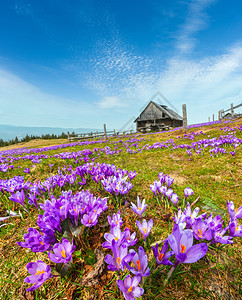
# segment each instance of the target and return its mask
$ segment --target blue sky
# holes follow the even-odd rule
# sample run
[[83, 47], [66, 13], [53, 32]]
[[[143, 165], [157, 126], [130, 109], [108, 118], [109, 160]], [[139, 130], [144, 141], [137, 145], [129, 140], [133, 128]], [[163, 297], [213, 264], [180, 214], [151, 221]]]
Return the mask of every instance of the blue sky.
[[6, 0], [0, 2], [0, 123], [27, 126], [34, 126], [102, 128], [105, 122], [109, 128], [121, 128], [128, 120], [139, 115], [141, 109], [158, 90], [181, 112], [182, 104], [187, 103], [188, 119], [189, 124], [207, 121], [214, 114], [217, 119], [217, 110], [230, 108], [230, 103], [238, 104], [242, 102], [242, 0], [236, 0], [131, 0], [68, 0]]

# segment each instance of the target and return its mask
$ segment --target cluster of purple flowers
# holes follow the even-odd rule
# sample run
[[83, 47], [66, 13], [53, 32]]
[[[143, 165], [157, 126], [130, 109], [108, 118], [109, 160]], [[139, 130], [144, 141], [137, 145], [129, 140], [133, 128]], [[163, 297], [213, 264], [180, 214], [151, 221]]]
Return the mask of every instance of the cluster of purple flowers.
[[[217, 138], [206, 138], [196, 141], [198, 142], [193, 142], [189, 145], [184, 143], [178, 144], [177, 145], [173, 139], [168, 139], [167, 141], [157, 142], [152, 145], [147, 144], [143, 146], [141, 150], [149, 150], [156, 149], [169, 148], [173, 151], [177, 149], [185, 149], [187, 154], [192, 157], [192, 149], [196, 154], [201, 155], [207, 148], [211, 148], [210, 152], [211, 155], [216, 154], [223, 154], [227, 153], [226, 149], [222, 147], [232, 146], [235, 149], [242, 144], [242, 140], [236, 137], [231, 134], [223, 135]], [[199, 133], [192, 132], [188, 134], [184, 134], [183, 139], [194, 140], [195, 136], [202, 135], [207, 135], [203, 131], [197, 132]], [[232, 130], [241, 130], [241, 127], [236, 127]], [[228, 128], [221, 128], [226, 132]], [[177, 139], [181, 139], [181, 136], [178, 136]]]
[[[235, 210], [233, 202], [228, 201], [227, 206], [230, 218], [229, 225], [227, 226], [223, 226], [224, 221], [222, 219], [220, 215], [215, 216], [215, 217], [211, 214], [204, 213], [198, 216], [199, 211], [198, 207], [192, 212], [189, 202], [187, 202], [187, 207], [184, 212], [181, 212], [181, 208], [179, 208], [178, 213], [174, 219], [175, 223], [182, 229], [186, 228], [192, 231], [193, 235], [196, 240], [205, 240], [211, 243], [231, 244], [233, 237], [242, 237], [242, 226], [237, 226], [237, 219], [242, 217], [242, 206], [237, 210]], [[226, 237], [225, 233], [229, 230], [229, 233]]]
[[[224, 147], [233, 146], [235, 150], [238, 146], [242, 144], [242, 140], [234, 136], [234, 135], [237, 130], [241, 131], [241, 127], [237, 126], [233, 128], [229, 127], [219, 128], [229, 133], [226, 135], [222, 135], [217, 138], [205, 138], [189, 144], [176, 144], [173, 138], [163, 142], [157, 142], [152, 145], [146, 144], [141, 147], [141, 143], [146, 139], [137, 137], [141, 134], [137, 134], [133, 137], [126, 140], [127, 136], [123, 136], [123, 140], [115, 141], [106, 140], [78, 142], [40, 148], [27, 149], [25, 148], [1, 151], [0, 154], [0, 172], [6, 172], [10, 169], [14, 168], [13, 162], [21, 160], [30, 161], [34, 164], [38, 164], [47, 159], [53, 158], [58, 159], [71, 160], [77, 164], [93, 161], [103, 153], [107, 155], [114, 155], [120, 153], [122, 149], [115, 150], [121, 146], [130, 154], [141, 152], [145, 150], [168, 148], [172, 150], [181, 149], [185, 149], [190, 157], [193, 149], [196, 154], [202, 154], [205, 149], [210, 148], [210, 155], [228, 153]], [[63, 152], [54, 155], [44, 154], [40, 154], [38, 153], [56, 150], [68, 147], [72, 147], [84, 145], [91, 145], [96, 143], [109, 143], [110, 145], [103, 148], [85, 149], [81, 151]], [[188, 134], [184, 134], [183, 139], [194, 140], [195, 137], [201, 135], [207, 135], [202, 131], [196, 133], [192, 132]], [[211, 125], [211, 122], [202, 124], [190, 126], [190, 128], [205, 125]], [[31, 171], [28, 167], [23, 170], [24, 173], [28, 173]], [[110, 147], [113, 143], [115, 145], [114, 150]], [[233, 157], [235, 151], [230, 151], [230, 152]], [[171, 131], [180, 129], [177, 128]], [[153, 134], [151, 133], [142, 136]], [[178, 138], [181, 139], [180, 135]]]
[[[148, 237], [153, 226], [153, 220], [151, 219], [147, 222], [144, 218], [142, 222], [142, 223], [138, 220], [136, 220], [136, 224], [142, 234], [144, 238], [144, 241], [146, 241], [147, 237]], [[131, 208], [139, 217], [141, 219], [144, 212], [147, 207], [147, 204], [145, 204], [145, 199], [141, 202], [138, 196], [137, 197], [137, 205], [135, 205], [132, 201], [131, 204]]]
[[[194, 240], [193, 236], [192, 231], [188, 229], [186, 230], [180, 228], [178, 224], [175, 224], [172, 232], [165, 241], [163, 247], [159, 252], [158, 246], [158, 242], [153, 249], [153, 253], [156, 260], [156, 268], [160, 265], [171, 265], [172, 267], [168, 275], [167, 281], [174, 270], [179, 264], [184, 263], [194, 263], [203, 257], [207, 253], [208, 247], [206, 243], [202, 243], [193, 245]], [[174, 255], [175, 255], [175, 262], [174, 264], [168, 259]], [[169, 245], [172, 251], [167, 251]]]
[[[172, 268], [168, 274], [168, 280], [175, 268], [182, 263], [193, 263], [199, 260], [207, 253], [208, 247], [207, 243], [213, 243], [232, 244], [232, 238], [236, 236], [241, 238], [242, 234], [242, 225], [237, 226], [237, 219], [242, 217], [242, 206], [235, 210], [233, 202], [228, 201], [227, 206], [230, 218], [229, 225], [223, 228], [223, 222], [220, 215], [213, 217], [211, 213], [208, 217], [207, 212], [198, 216], [199, 211], [198, 207], [192, 212], [189, 202], [187, 203], [187, 207], [182, 214], [180, 207], [174, 218], [175, 224], [173, 229], [173, 233], [169, 235], [160, 251], [159, 251], [157, 243], [153, 249], [153, 253], [156, 260], [156, 267], [160, 265], [172, 265]], [[168, 259], [175, 254], [175, 260], [174, 264]], [[204, 242], [193, 245], [194, 239], [197, 241], [204, 240]], [[224, 235], [229, 228], [229, 236], [224, 236]], [[172, 251], [167, 251], [169, 245]]]
[[[118, 279], [117, 284], [126, 299], [132, 300], [143, 295], [144, 289], [142, 288], [143, 282], [142, 278], [150, 275], [150, 270], [148, 266], [148, 258], [142, 246], [139, 247], [137, 252], [133, 249], [128, 248], [135, 245], [137, 241], [135, 232], [131, 234], [129, 228], [125, 228], [122, 232], [121, 227], [123, 222], [119, 211], [117, 214], [113, 214], [113, 217], [108, 216], [108, 221], [111, 227], [110, 233], [104, 233], [105, 242], [101, 245], [104, 247], [112, 250], [112, 254], [106, 254], [105, 261], [108, 265], [109, 270], [117, 272], [119, 277], [121, 271], [125, 271], [126, 267], [134, 276], [132, 279], [129, 274], [124, 280]], [[147, 235], [148, 236], [153, 225], [153, 220], [149, 220], [148, 225], [145, 219], [142, 225], [138, 220], [137, 223], [138, 227], [146, 240]], [[147, 206], [144, 200], [141, 204], [139, 197], [137, 200], [137, 207], [133, 202], [131, 209], [141, 217]], [[141, 281], [141, 287], [138, 286]]]
[[[171, 187], [174, 181], [175, 180], [171, 177], [162, 173], [159, 173], [158, 176], [159, 177], [159, 181], [155, 180], [153, 184], [150, 185], [150, 188], [153, 193], [157, 198], [158, 203], [159, 203], [159, 199], [163, 200], [166, 206], [164, 207], [169, 206], [169, 202], [172, 202], [177, 208], [178, 200], [179, 202], [179, 197], [176, 193], [175, 194], [171, 188]], [[184, 191], [185, 198], [184, 202], [186, 200], [188, 196], [192, 196], [193, 192], [191, 188], [186, 188]]]
[[[167, 265], [172, 266], [165, 282], [166, 283], [177, 266], [182, 263], [194, 263], [206, 255], [208, 248], [208, 244], [218, 243], [227, 244], [231, 244], [233, 237], [242, 237], [242, 225], [238, 225], [237, 220], [242, 217], [242, 206], [235, 210], [234, 203], [228, 201], [227, 206], [230, 218], [228, 226], [223, 226], [224, 221], [222, 220], [220, 215], [215, 216], [204, 213], [199, 215], [199, 207], [192, 210], [188, 201], [187, 206], [183, 213], [180, 207], [174, 218], [175, 224], [172, 233], [164, 240], [164, 244], [160, 250], [158, 244], [152, 247], [154, 256], [156, 261], [156, 268], [160, 265]], [[122, 233], [121, 228], [123, 222], [119, 212], [112, 217], [108, 216], [108, 221], [111, 226], [111, 233], [106, 233], [104, 236], [106, 240], [103, 244], [104, 247], [112, 250], [113, 256], [108, 254], [105, 259], [109, 269], [117, 272], [124, 271], [125, 267], [135, 275], [132, 279], [129, 274], [124, 281], [118, 279], [117, 283], [125, 298], [130, 300], [143, 295], [143, 277], [149, 276], [150, 272], [148, 265], [147, 255], [142, 247], [139, 247], [138, 253], [132, 249], [128, 251], [128, 247], [134, 246], [137, 240], [134, 233], [130, 236], [130, 230], [126, 227]], [[143, 235], [145, 240], [148, 235], [153, 225], [153, 220], [148, 221], [144, 220], [142, 225], [137, 219], [136, 223], [140, 231]], [[141, 202], [138, 196], [137, 204], [131, 203], [131, 209], [141, 218], [147, 206], [144, 200]], [[159, 179], [164, 181], [169, 187], [173, 182], [172, 178], [167, 177], [159, 173]], [[184, 189], [185, 200], [194, 193], [191, 188]], [[172, 256], [176, 256], [173, 261], [169, 260]], [[137, 289], [140, 282], [142, 287]], [[229, 235], [225, 235], [229, 229]], [[132, 260], [133, 266], [129, 265]], [[135, 291], [136, 295], [130, 292]]]
[[30, 182], [24, 182], [24, 177], [22, 176], [14, 176], [13, 178], [7, 179], [0, 179], [0, 191], [4, 193], [6, 190], [6, 192], [13, 193], [17, 191], [21, 191], [22, 189], [26, 190], [29, 188], [30, 184]]
[[91, 163], [87, 163], [73, 169], [71, 165], [58, 170], [58, 173], [52, 175], [41, 182], [37, 181], [32, 183], [28, 181], [26, 183], [23, 176], [16, 176], [10, 179], [5, 180], [3, 179], [0, 180], [0, 191], [10, 193], [9, 199], [20, 204], [27, 210], [24, 202], [27, 198], [29, 204], [35, 206], [38, 210], [39, 206], [38, 201], [47, 197], [51, 197], [54, 193], [57, 195], [68, 186], [70, 187], [76, 183], [80, 186], [86, 185], [88, 175], [90, 175], [93, 180], [97, 182], [101, 182], [105, 190], [114, 195], [123, 195], [129, 192], [133, 186], [128, 179], [131, 180], [136, 176], [136, 172], [119, 169], [114, 165], [110, 165], [105, 163], [99, 164]]
[[127, 176], [123, 177], [122, 174], [117, 175], [119, 176], [111, 176], [106, 179], [102, 179], [101, 182], [105, 190], [110, 193], [117, 196], [121, 195], [122, 196], [126, 194], [132, 189], [133, 185], [128, 181], [127, 180]]
[[[107, 198], [96, 198], [87, 191], [78, 192], [74, 194], [70, 191], [66, 192], [63, 192], [59, 198], [52, 196], [50, 200], [46, 200], [44, 204], [40, 204], [41, 209], [44, 211], [43, 215], [39, 214], [37, 222], [39, 229], [29, 228], [28, 233], [24, 235], [25, 242], [18, 242], [18, 245], [22, 247], [29, 248], [34, 252], [42, 252], [49, 251], [48, 256], [51, 261], [55, 263], [68, 264], [71, 260], [76, 247], [73, 243], [73, 241], [80, 233], [80, 226], [83, 225], [87, 227], [95, 226], [101, 213], [107, 209]], [[32, 275], [26, 279], [26, 282], [35, 283], [29, 290], [32, 290], [37, 288], [47, 279], [51, 277], [50, 268], [41, 261], [36, 263], [30, 263], [27, 267]], [[31, 271], [34, 267], [35, 273]], [[62, 237], [62, 241], [57, 240]], [[67, 235], [68, 239], [63, 237]]]
[[[189, 145], [176, 143], [173, 139], [148, 145], [140, 146], [146, 139], [134, 137], [127, 140], [82, 142], [36, 149], [25, 149], [2, 151], [0, 155], [0, 172], [6, 172], [14, 167], [13, 162], [23, 160], [38, 164], [47, 159], [51, 158], [71, 161], [79, 166], [75, 169], [65, 166], [55, 174], [41, 182], [33, 182], [25, 181], [23, 176], [16, 176], [6, 180], [0, 179], [0, 191], [7, 195], [9, 199], [20, 204], [27, 211], [25, 200], [28, 199], [28, 203], [43, 210], [43, 214], [39, 214], [37, 222], [39, 229], [29, 228], [28, 233], [24, 234], [24, 242], [18, 242], [19, 246], [30, 249], [34, 252], [47, 252], [49, 259], [54, 263], [68, 266], [72, 261], [72, 255], [76, 249], [75, 240], [80, 234], [82, 228], [95, 226], [101, 213], [107, 208], [107, 199], [96, 198], [86, 190], [74, 194], [71, 190], [67, 192], [65, 187], [77, 184], [77, 188], [86, 184], [87, 180], [92, 179], [117, 198], [127, 194], [133, 186], [130, 181], [136, 176], [136, 172], [130, 172], [120, 169], [113, 165], [96, 163], [93, 161], [100, 155], [114, 155], [120, 153], [122, 149], [117, 150], [119, 144], [129, 153], [135, 153], [147, 150], [168, 148], [172, 150], [183, 149], [191, 156], [194, 150], [199, 155], [207, 148], [211, 154], [227, 153], [226, 147], [236, 148], [242, 144], [242, 140], [235, 137], [234, 133], [242, 127], [231, 128], [227, 127], [222, 129], [229, 134], [215, 138], [204, 138]], [[156, 260], [156, 265], [172, 265], [172, 271], [179, 263], [194, 263], [207, 253], [207, 243], [214, 243], [231, 244], [233, 237], [242, 237], [242, 225], [238, 225], [238, 219], [242, 217], [242, 206], [236, 210], [233, 203], [228, 201], [227, 205], [230, 218], [228, 226], [224, 226], [221, 216], [214, 216], [206, 213], [198, 216], [199, 207], [192, 212], [189, 202], [183, 213], [180, 207], [175, 218], [175, 225], [173, 231], [165, 241], [160, 251], [157, 244], [153, 249], [153, 253]], [[136, 245], [137, 240], [135, 232], [131, 234], [130, 229], [126, 228], [122, 231], [123, 221], [119, 212], [112, 217], [108, 216], [108, 221], [111, 227], [110, 233], [105, 233], [103, 247], [111, 250], [113, 255], [109, 254], [104, 258], [109, 269], [119, 274], [127, 269], [135, 276], [127, 275], [124, 280], [118, 279], [117, 283], [125, 298], [130, 300], [143, 294], [143, 279], [149, 275], [148, 259], [144, 249], [140, 246], [137, 251], [129, 248]], [[162, 198], [168, 206], [171, 201], [176, 207], [180, 198], [172, 191], [173, 178], [160, 172], [159, 177], [150, 188], [158, 200]], [[41, 261], [28, 263], [27, 268], [30, 274], [24, 281], [34, 285], [27, 290], [35, 290], [49, 278], [53, 277], [50, 266]], [[131, 203], [131, 208], [141, 219], [135, 222], [146, 242], [153, 225], [153, 220], [141, 220], [143, 214], [147, 206], [144, 200], [141, 202], [138, 196], [137, 204]], [[51, 156], [40, 152], [55, 150], [72, 146], [95, 144], [96, 143], [109, 143], [110, 145], [103, 148], [86, 149], [81, 151], [62, 152]], [[183, 138], [193, 141], [197, 135], [207, 135], [201, 131], [185, 134]], [[183, 207], [187, 198], [193, 194], [192, 188], [185, 188]], [[32, 172], [30, 168], [25, 168], [22, 172], [28, 174]], [[43, 203], [39, 203], [41, 198], [45, 199], [48, 194], [49, 199]], [[175, 262], [168, 260], [175, 254]], [[231, 151], [231, 155], [235, 156], [235, 151]], [[206, 242], [199, 243], [202, 239]], [[194, 245], [194, 240], [199, 242]]]

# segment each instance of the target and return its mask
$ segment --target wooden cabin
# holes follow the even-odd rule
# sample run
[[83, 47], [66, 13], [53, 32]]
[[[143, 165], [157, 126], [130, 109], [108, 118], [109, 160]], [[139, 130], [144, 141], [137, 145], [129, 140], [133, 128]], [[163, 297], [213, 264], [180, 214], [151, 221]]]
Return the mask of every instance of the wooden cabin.
[[150, 101], [143, 111], [141, 113], [136, 119], [134, 122], [136, 123], [136, 130], [139, 132], [155, 131], [159, 131], [171, 129], [177, 127], [183, 126], [183, 118], [175, 112], [167, 107], [166, 105], [161, 105], [156, 103], [152, 101]]

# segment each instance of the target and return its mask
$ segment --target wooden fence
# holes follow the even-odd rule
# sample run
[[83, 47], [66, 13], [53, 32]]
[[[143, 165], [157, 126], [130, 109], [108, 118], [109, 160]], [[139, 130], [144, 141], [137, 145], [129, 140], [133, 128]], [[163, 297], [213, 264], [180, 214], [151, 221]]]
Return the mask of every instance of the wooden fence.
[[99, 131], [87, 133], [80, 133], [71, 134], [68, 132], [67, 131], [68, 139], [69, 141], [78, 140], [84, 140], [94, 138], [100, 138], [104, 137], [106, 140], [108, 136], [116, 136], [128, 134], [132, 134], [134, 133], [133, 130], [120, 132], [116, 132], [115, 129], [112, 131], [108, 131], [106, 130], [106, 126], [104, 123], [104, 131], [102, 132]]
[[229, 109], [225, 110], [223, 109], [218, 111], [218, 120], [224, 119], [225, 117], [225, 112], [227, 112], [231, 111], [231, 117], [235, 117], [234, 116], [236, 117], [236, 115], [234, 111], [234, 109], [238, 108], [242, 106], [242, 103], [238, 104], [240, 105], [233, 106], [233, 103], [231, 103], [231, 107]]

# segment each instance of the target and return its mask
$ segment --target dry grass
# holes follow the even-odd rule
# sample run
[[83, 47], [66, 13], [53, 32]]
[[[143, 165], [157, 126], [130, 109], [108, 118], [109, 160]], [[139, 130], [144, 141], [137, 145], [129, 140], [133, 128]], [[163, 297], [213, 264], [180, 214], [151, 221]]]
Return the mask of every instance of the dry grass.
[[0, 151], [15, 149], [24, 148], [42, 148], [48, 146], [60, 145], [61, 144], [69, 143], [68, 139], [52, 139], [48, 140], [40, 139], [36, 139], [32, 140], [28, 141], [30, 142], [26, 142], [18, 143], [16, 144], [3, 147], [0, 148]]

